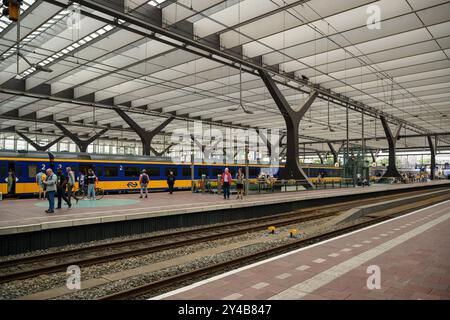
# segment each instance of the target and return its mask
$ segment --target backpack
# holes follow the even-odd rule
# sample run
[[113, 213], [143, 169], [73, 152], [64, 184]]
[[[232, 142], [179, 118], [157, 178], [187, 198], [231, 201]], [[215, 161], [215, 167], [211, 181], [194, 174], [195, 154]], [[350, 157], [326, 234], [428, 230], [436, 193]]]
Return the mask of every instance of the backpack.
[[146, 174], [142, 174], [141, 181], [141, 183], [146, 184], [148, 183], [149, 179], [148, 175]]

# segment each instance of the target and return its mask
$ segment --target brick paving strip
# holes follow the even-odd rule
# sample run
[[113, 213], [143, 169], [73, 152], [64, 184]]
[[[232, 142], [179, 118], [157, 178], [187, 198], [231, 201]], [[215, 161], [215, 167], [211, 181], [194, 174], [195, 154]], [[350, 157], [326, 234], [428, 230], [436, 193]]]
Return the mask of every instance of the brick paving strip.
[[[228, 298], [234, 293], [240, 293], [243, 299], [268, 299], [272, 297], [276, 299], [280, 293], [287, 293], [290, 289], [292, 294], [286, 294], [283, 298], [295, 299], [306, 295], [310, 297], [315, 289], [324, 285], [371, 259], [403, 243], [450, 218], [449, 207], [450, 200], [439, 204], [415, 211], [409, 214], [335, 238], [303, 248], [219, 275], [167, 293], [153, 298], [154, 299], [220, 299]], [[387, 237], [374, 237], [392, 229], [402, 234], [394, 239], [392, 233]], [[277, 275], [294, 271], [294, 276], [285, 280], [277, 279]], [[262, 290], [255, 290], [252, 286], [259, 282], [270, 283]], [[323, 263], [316, 263], [312, 261], [322, 257], [328, 257]], [[408, 231], [408, 222], [411, 226], [416, 224], [417, 228]], [[443, 215], [436, 219], [429, 221], [435, 215]], [[368, 244], [354, 247], [355, 243]], [[315, 298], [322, 298], [316, 294]], [[379, 244], [382, 240], [385, 243]], [[424, 224], [419, 226], [419, 222]], [[348, 258], [357, 255], [353, 258]]]

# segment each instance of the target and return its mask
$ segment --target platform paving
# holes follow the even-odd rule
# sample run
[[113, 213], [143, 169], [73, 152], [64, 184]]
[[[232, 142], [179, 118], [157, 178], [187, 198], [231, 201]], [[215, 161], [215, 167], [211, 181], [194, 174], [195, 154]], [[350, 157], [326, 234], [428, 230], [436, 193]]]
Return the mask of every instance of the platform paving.
[[[168, 293], [154, 298], [156, 299], [277, 299], [402, 299], [450, 299], [450, 216], [450, 200], [382, 223], [279, 256], [238, 269]], [[378, 283], [374, 278], [376, 274], [380, 275]]]
[[119, 221], [198, 212], [219, 210], [223, 209], [248, 207], [279, 203], [361, 193], [369, 193], [390, 190], [424, 186], [434, 184], [450, 185], [450, 180], [440, 181], [407, 185], [402, 184], [390, 185], [376, 185], [367, 187], [328, 189], [292, 192], [257, 194], [244, 197], [244, 200], [237, 200], [232, 196], [230, 200], [225, 201], [221, 195], [201, 194], [194, 194], [188, 191], [176, 192], [171, 195], [167, 193], [151, 193], [148, 199], [140, 199], [138, 194], [106, 195], [104, 199], [96, 202], [85, 200], [69, 209], [64, 203], [63, 208], [50, 215], [45, 213], [46, 201], [34, 199], [4, 200], [0, 202], [0, 234], [10, 234], [73, 226]]

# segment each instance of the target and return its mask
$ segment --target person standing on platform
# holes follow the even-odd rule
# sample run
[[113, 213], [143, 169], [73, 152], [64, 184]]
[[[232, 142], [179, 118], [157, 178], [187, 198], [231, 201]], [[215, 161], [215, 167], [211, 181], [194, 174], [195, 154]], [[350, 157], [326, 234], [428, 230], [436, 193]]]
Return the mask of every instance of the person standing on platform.
[[148, 189], [149, 177], [144, 168], [141, 173], [139, 178], [140, 188], [140, 198], [143, 198], [143, 192], [145, 189], [145, 198], [148, 198]]
[[62, 207], [62, 199], [66, 202], [69, 208], [71, 208], [71, 204], [70, 199], [67, 198], [66, 193], [66, 188], [68, 180], [68, 177], [65, 176], [61, 168], [58, 168], [57, 173], [57, 193], [58, 203], [56, 209], [61, 209]]
[[79, 191], [80, 189], [83, 194], [85, 194], [86, 189], [85, 191], [86, 176], [86, 172], [80, 171], [80, 175], [78, 179], [79, 183]]
[[42, 171], [38, 172], [36, 176], [36, 183], [38, 186], [38, 199], [40, 200], [42, 199], [43, 201], [46, 197], [46, 193], [45, 188], [44, 181], [46, 178], [44, 171], [43, 169]]
[[236, 183], [237, 195], [237, 199], [243, 199], [243, 191], [245, 175], [242, 173], [242, 169], [240, 167], [236, 175]]
[[88, 189], [88, 193], [87, 195], [88, 199], [93, 200], [95, 200], [96, 195], [95, 194], [95, 186], [98, 179], [92, 169], [89, 169], [88, 172], [87, 177]]
[[[70, 203], [71, 201], [72, 196], [73, 198], [72, 192], [74, 188], [75, 184], [75, 174], [72, 170], [71, 167], [67, 167], [66, 169], [67, 175], [67, 197], [69, 201]], [[78, 198], [77, 200], [74, 196], [74, 198], [78, 203]]]
[[46, 192], [48, 199], [49, 205], [49, 209], [44, 212], [49, 213], [54, 213], [54, 200], [57, 184], [57, 178], [52, 169], [48, 168], [46, 172], [46, 179], [44, 182], [44, 184], [46, 188]]
[[15, 175], [14, 171], [12, 170], [11, 169], [8, 173], [8, 177], [5, 180], [6, 183], [7, 181], [7, 191], [9, 196], [13, 196], [15, 193], [16, 185], [16, 181], [17, 183], [18, 179]]
[[224, 196], [224, 200], [229, 200], [230, 196], [230, 195], [231, 175], [228, 168], [225, 168], [225, 172], [222, 175], [221, 182]]
[[173, 192], [173, 190], [176, 179], [173, 173], [173, 171], [170, 171], [170, 173], [167, 177], [167, 182], [169, 189], [169, 193], [172, 194]]

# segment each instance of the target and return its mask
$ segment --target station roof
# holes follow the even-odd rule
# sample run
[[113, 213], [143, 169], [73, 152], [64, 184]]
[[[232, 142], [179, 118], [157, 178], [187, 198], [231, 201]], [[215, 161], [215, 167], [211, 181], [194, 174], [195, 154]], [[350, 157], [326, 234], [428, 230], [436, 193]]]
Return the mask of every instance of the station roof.
[[[164, 130], [168, 134], [178, 128], [187, 126], [188, 120], [202, 120], [213, 127], [230, 126], [286, 130], [284, 120], [263, 82], [253, 70], [235, 63], [232, 67], [229, 60], [205, 56], [205, 52], [183, 44], [162, 33], [153, 33], [141, 25], [89, 5], [100, 1], [82, 1], [81, 14], [78, 21], [66, 0], [41, 1], [25, 0], [22, 9], [19, 49], [22, 57], [17, 58], [17, 25], [4, 16], [0, 20], [0, 130], [26, 130], [37, 133], [62, 134], [52, 123], [58, 121], [83, 137], [105, 126], [115, 128], [104, 135], [109, 138], [128, 137], [133, 140], [139, 138], [110, 107], [122, 107], [144, 128], [152, 129], [169, 116], [177, 116]], [[260, 61], [272, 74], [284, 96], [294, 108], [305, 101], [312, 86], [317, 85], [361, 104], [361, 108], [391, 115], [392, 131], [398, 121], [405, 123], [400, 134], [407, 135], [448, 132], [450, 127], [450, 1], [438, 0], [351, 0], [341, 1], [319, 0], [159, 0], [151, 1], [133, 0], [125, 2], [128, 15], [189, 39], [202, 42], [221, 51], [241, 53], [246, 61]], [[301, 141], [346, 140], [346, 104], [337, 100], [327, 101], [319, 97], [305, 115], [300, 126]], [[367, 114], [364, 118], [364, 137], [384, 136], [380, 121]], [[351, 109], [349, 113], [350, 139], [361, 138], [361, 113]], [[426, 146], [424, 137], [400, 140], [399, 146]], [[386, 142], [382, 139], [369, 141], [367, 145], [375, 148], [386, 146]], [[370, 25], [371, 17], [380, 13], [380, 25]], [[110, 9], [119, 1], [104, 1]], [[450, 138], [443, 136], [439, 145], [446, 145]], [[251, 114], [238, 107], [241, 101]], [[322, 144], [316, 144], [318, 149], [328, 149]], [[300, 81], [291, 81], [283, 75]], [[92, 103], [79, 103], [86, 99]]]

